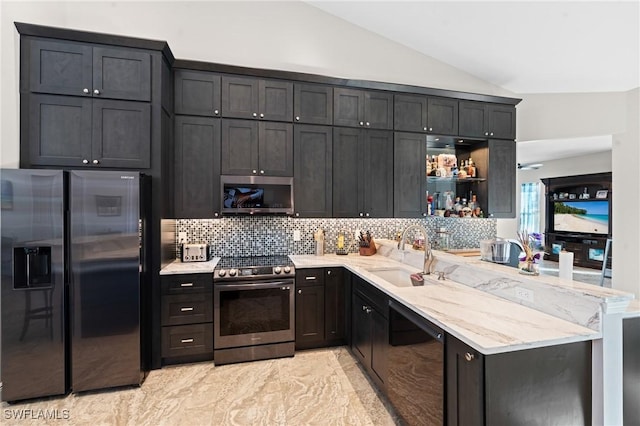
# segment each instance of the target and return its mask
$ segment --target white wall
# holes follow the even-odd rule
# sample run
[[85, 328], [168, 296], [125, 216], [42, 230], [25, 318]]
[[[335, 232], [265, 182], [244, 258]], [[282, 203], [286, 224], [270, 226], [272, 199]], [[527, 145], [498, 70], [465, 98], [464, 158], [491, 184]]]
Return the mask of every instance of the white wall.
[[398, 83], [496, 95], [515, 96], [510, 92], [490, 84], [457, 69], [355, 26], [302, 2], [57, 2], [18, 2], [0, 2], [2, 74], [0, 84], [2, 120], [0, 166], [17, 167], [19, 159], [19, 101], [18, 97], [19, 67], [19, 36], [13, 25], [14, 21], [161, 40], [167, 40], [176, 58], [263, 68], [304, 72], [339, 77]]

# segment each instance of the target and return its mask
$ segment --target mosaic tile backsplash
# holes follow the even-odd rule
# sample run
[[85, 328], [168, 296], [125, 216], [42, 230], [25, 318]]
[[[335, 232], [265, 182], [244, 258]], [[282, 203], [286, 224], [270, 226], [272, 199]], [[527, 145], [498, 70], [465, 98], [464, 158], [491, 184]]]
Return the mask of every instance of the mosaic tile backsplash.
[[[356, 235], [357, 231], [370, 231], [374, 238], [394, 239], [398, 232], [402, 232], [408, 225], [419, 224], [425, 227], [429, 233], [428, 240], [434, 241], [436, 231], [440, 228], [445, 228], [450, 234], [450, 248], [479, 248], [479, 240], [495, 238], [497, 226], [495, 219], [429, 217], [422, 219], [304, 219], [281, 216], [240, 216], [217, 219], [176, 219], [176, 253], [180, 253], [177, 237], [179, 232], [187, 232], [188, 243], [209, 243], [213, 256], [245, 256], [307, 254], [314, 254], [316, 247], [313, 235], [319, 228], [325, 231], [325, 253], [335, 253], [337, 236], [340, 231], [345, 232], [347, 245], [349, 252], [358, 252]], [[300, 231], [301, 241], [294, 241], [293, 234], [294, 229]]]

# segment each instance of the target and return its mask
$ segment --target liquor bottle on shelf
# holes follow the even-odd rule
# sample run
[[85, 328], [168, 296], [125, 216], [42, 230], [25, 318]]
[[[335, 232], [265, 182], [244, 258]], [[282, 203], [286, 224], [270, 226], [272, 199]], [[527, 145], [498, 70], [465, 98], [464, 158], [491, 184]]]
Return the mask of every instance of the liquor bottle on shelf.
[[472, 158], [470, 157], [468, 161], [468, 163], [467, 172], [468, 176], [473, 178], [477, 177], [477, 170], [475, 165], [473, 162]]

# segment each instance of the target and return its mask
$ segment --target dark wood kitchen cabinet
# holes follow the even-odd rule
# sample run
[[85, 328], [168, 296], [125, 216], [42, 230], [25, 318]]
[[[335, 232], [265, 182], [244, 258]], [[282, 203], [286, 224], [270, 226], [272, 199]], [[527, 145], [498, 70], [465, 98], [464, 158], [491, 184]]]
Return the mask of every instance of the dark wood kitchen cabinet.
[[421, 134], [396, 132], [394, 136], [394, 218], [425, 217], [427, 212], [426, 199], [426, 136]]
[[591, 341], [582, 342], [489, 355], [484, 355], [449, 334], [446, 341], [446, 411], [447, 425], [453, 426], [464, 425], [533, 424], [541, 425], [554, 424], [591, 424]]
[[149, 103], [64, 96], [29, 94], [28, 139], [29, 165], [37, 166], [100, 167], [145, 169], [150, 168], [151, 142], [150, 118], [151, 112]]
[[493, 218], [516, 218], [516, 143], [512, 140], [501, 140], [491, 139], [486, 142], [486, 148], [473, 150], [471, 154], [482, 176], [486, 177], [486, 181], [478, 183], [477, 190], [479, 199], [486, 200], [486, 206], [485, 216]]
[[358, 90], [343, 88], [334, 88], [334, 118], [333, 122], [334, 126], [341, 126], [377, 129], [393, 129], [393, 94], [384, 92]]
[[305, 349], [344, 344], [347, 336], [346, 325], [346, 303], [350, 285], [345, 280], [346, 275], [343, 268], [312, 268], [310, 269], [297, 269], [296, 274], [296, 349]]
[[393, 217], [393, 133], [390, 131], [341, 128], [334, 127], [333, 150], [333, 217], [370, 217], [374, 218]]
[[384, 392], [387, 372], [387, 358], [386, 354], [388, 341], [388, 297], [359, 277], [353, 276], [352, 281], [352, 320], [351, 351], [365, 369], [372, 381]]
[[445, 135], [458, 135], [458, 100], [452, 99], [411, 95], [396, 95], [394, 103], [394, 130], [399, 131], [426, 133]]
[[161, 290], [162, 360], [162, 364], [171, 364], [209, 360], [213, 360], [213, 283], [210, 274], [177, 274], [161, 276]]
[[96, 46], [77, 42], [45, 39], [28, 40], [27, 47], [29, 51], [30, 65], [29, 91], [34, 92], [100, 98], [128, 100], [150, 101], [151, 87], [151, 55], [147, 52], [139, 50], [107, 46]]
[[293, 176], [293, 125], [289, 123], [267, 122], [257, 122], [245, 120], [222, 119], [222, 141], [221, 154], [223, 175], [233, 175], [248, 176], [252, 175], [271, 176]]
[[221, 106], [221, 75], [214, 73], [208, 72], [177, 69], [174, 75], [174, 92], [175, 99], [174, 110], [175, 114], [193, 115], [211, 117], [219, 117]]
[[175, 218], [212, 218], [219, 217], [221, 200], [220, 189], [220, 172], [221, 168], [220, 155], [220, 119], [194, 116], [176, 116], [175, 121]]
[[294, 183], [295, 217], [332, 217], [332, 183], [333, 155], [332, 128], [328, 126], [294, 125]]
[[327, 85], [313, 84], [304, 84], [296, 83], [294, 86], [294, 121], [297, 123], [302, 123], [326, 125], [333, 125], [333, 88]]
[[516, 111], [514, 106], [470, 101], [459, 101], [459, 130], [458, 135], [464, 137], [475, 137], [484, 138], [507, 139], [514, 140], [516, 133]]
[[247, 77], [231, 76], [222, 75], [222, 115], [226, 117], [275, 121], [292, 121], [293, 115], [293, 83], [286, 81], [256, 79]]

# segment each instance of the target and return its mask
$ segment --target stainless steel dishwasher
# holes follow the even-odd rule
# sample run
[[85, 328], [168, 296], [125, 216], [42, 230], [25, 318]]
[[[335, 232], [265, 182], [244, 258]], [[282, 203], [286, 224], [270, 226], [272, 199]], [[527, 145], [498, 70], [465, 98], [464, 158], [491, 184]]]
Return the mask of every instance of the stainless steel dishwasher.
[[391, 300], [389, 304], [389, 332], [387, 392], [389, 400], [405, 422], [410, 425], [443, 425], [445, 421], [444, 416], [444, 350], [445, 336], [443, 331], [401, 304]]

